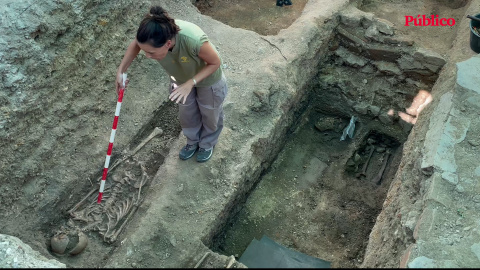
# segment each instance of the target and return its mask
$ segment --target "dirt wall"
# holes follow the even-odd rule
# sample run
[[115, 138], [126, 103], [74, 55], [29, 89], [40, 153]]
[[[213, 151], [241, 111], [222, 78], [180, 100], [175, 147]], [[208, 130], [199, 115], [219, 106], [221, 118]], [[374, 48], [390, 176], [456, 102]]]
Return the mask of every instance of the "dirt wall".
[[[3, 1], [1, 10], [1, 59], [0, 106], [2, 113], [0, 117], [0, 146], [2, 150], [0, 212], [1, 219], [7, 221], [0, 224], [0, 232], [17, 236], [24, 240], [31, 241], [44, 248], [45, 238], [55, 221], [94, 185], [102, 170], [111, 130], [117, 98], [114, 87], [116, 69], [129, 42], [133, 39], [139, 19], [148, 9], [149, 5], [144, 2], [87, 0], [83, 1]], [[126, 91], [114, 146], [113, 157], [118, 156], [127, 148], [131, 139], [151, 117], [155, 109], [165, 102], [166, 92], [154, 90], [162, 87], [166, 77], [159, 67], [141, 55], [132, 65], [129, 76], [133, 85], [143, 85], [142, 89], [134, 86]], [[29, 231], [36, 231], [35, 235], [24, 235]], [[156, 78], [142, 83], [148, 77]], [[172, 126], [178, 125], [173, 118]]]
[[[420, 223], [420, 218], [423, 211], [428, 208], [429, 201], [433, 201], [428, 194], [434, 189], [430, 175], [423, 170], [421, 161], [427, 157], [425, 142], [429, 140], [427, 132], [432, 128], [431, 122], [434, 111], [446, 113], [448, 108], [443, 108], [441, 102], [441, 96], [450, 91], [454, 92], [457, 75], [456, 63], [466, 60], [475, 54], [469, 47], [469, 36], [468, 19], [463, 19], [458, 22], [458, 30], [450, 52], [447, 57], [447, 62], [441, 71], [438, 79], [433, 87], [431, 92], [434, 98], [431, 105], [424, 110], [412, 130], [404, 147], [402, 160], [397, 173], [388, 193], [381, 212], [372, 231], [362, 267], [412, 267], [408, 263], [414, 258], [408, 258], [416, 242], [421, 242], [431, 244], [430, 248], [432, 253], [438, 253], [438, 257], [427, 267], [460, 267], [456, 265], [442, 265], [440, 259], [461, 264], [469, 265], [470, 255], [475, 261], [475, 255], [463, 252], [463, 243], [472, 240], [469, 236], [462, 239], [456, 248], [459, 254], [447, 250], [448, 245], [440, 244], [433, 237], [443, 238], [447, 237], [443, 225], [432, 219], [428, 226], [436, 228], [435, 236], [426, 233], [419, 238], [418, 227], [425, 225]], [[450, 200], [457, 200], [458, 192], [451, 190], [451, 192], [436, 190], [439, 195]], [[464, 14], [472, 14], [478, 5], [478, 1], [471, 1]], [[453, 219], [444, 214], [446, 219], [444, 224], [455, 223]], [[445, 153], [445, 156], [453, 156], [453, 153]], [[463, 222], [456, 225], [462, 226]], [[475, 206], [466, 206], [467, 208]]]

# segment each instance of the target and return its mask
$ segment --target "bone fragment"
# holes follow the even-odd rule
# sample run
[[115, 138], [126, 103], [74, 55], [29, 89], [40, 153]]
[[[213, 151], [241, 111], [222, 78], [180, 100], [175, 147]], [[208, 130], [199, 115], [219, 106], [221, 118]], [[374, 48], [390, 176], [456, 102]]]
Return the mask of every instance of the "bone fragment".
[[235, 261], [235, 257], [232, 255], [231, 255], [229, 260], [226, 266], [226, 268], [231, 268]]
[[361, 172], [356, 175], [357, 178], [360, 178], [362, 176], [366, 177], [366, 171], [368, 167], [369, 162], [374, 151], [375, 148], [372, 144], [371, 146], [370, 144], [371, 148], [368, 158], [363, 167]]
[[70, 210], [68, 212], [71, 216], [72, 214], [85, 200], [97, 190], [99, 189], [95, 188], [93, 189], [79, 202]]
[[[163, 134], [163, 130], [157, 127], [155, 127], [151, 134], [146, 138], [129, 154], [123, 158], [119, 160], [116, 160], [114, 164], [111, 167], [110, 165], [109, 171], [111, 171], [120, 164], [127, 159], [132, 156], [137, 152], [146, 144], [153, 138], [158, 135]], [[97, 183], [98, 183], [102, 180], [102, 176], [101, 176], [97, 179]]]
[[375, 178], [372, 180], [379, 186], [382, 179], [383, 174], [387, 164], [390, 154], [391, 153], [387, 152], [381, 168], [379, 172]]
[[144, 199], [146, 197], [142, 197], [140, 202], [138, 199], [134, 204], [129, 214], [120, 227], [116, 230], [114, 234], [110, 237], [109, 242], [112, 243], [116, 240], [118, 236], [123, 229], [124, 227], [127, 223], [132, 217], [137, 210], [139, 206]]
[[109, 239], [108, 241], [111, 243], [115, 242], [118, 236], [123, 229], [126, 224], [130, 219], [136, 211], [138, 207], [138, 205], [135, 205], [132, 210], [122, 224], [113, 234]]
[[[148, 179], [148, 177], [147, 173], [143, 170], [143, 173], [141, 181], [139, 186], [137, 202], [136, 201], [137, 205], [140, 201], [141, 197], [140, 198], [142, 186], [143, 187], [145, 184]], [[142, 164], [142, 170], [143, 168], [144, 170], [144, 168]]]
[[130, 156], [135, 154], [137, 152], [146, 144], [153, 138], [158, 135], [161, 135], [163, 132], [163, 130], [157, 127], [155, 127], [151, 134], [146, 138], [131, 152]]
[[211, 252], [207, 252], [197, 263], [194, 267], [194, 268], [198, 268], [201, 264], [206, 258], [210, 253]]

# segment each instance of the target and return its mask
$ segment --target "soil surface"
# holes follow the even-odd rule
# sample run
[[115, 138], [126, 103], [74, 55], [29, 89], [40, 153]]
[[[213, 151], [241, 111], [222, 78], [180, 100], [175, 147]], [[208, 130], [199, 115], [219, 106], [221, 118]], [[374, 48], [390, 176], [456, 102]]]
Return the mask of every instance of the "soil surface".
[[285, 6], [277, 6], [275, 0], [265, 1], [254, 1], [250, 0], [246, 1], [224, 0], [197, 0], [195, 4], [202, 14], [210, 16], [230, 26], [254, 31], [262, 35], [276, 35], [282, 29], [288, 28], [301, 14], [308, 0], [293, 0], [291, 5]]
[[[464, 14], [466, 6], [454, 9], [444, 5], [435, 0], [417, 1], [410, 1], [388, 0], [384, 1], [370, 0], [365, 0], [360, 8], [361, 10], [375, 14], [375, 16], [392, 22], [397, 30], [397, 35], [401, 35], [414, 42], [420, 46], [434, 51], [445, 57], [446, 57], [456, 35], [457, 27], [469, 27], [466, 25], [458, 25]], [[418, 15], [424, 15], [428, 17], [432, 15], [439, 15], [439, 18], [454, 18], [457, 23], [453, 26], [415, 26], [411, 23], [406, 27], [405, 16], [412, 16], [416, 19]]]
[[[120, 9], [111, 22], [121, 16], [123, 24], [114, 26], [106, 17], [88, 24], [100, 28], [97, 42], [104, 42], [103, 51], [90, 51], [67, 44], [69, 56], [59, 57], [55, 65], [57, 72], [51, 71], [47, 77], [70, 70], [76, 71], [76, 82], [60, 79], [58, 88], [44, 94], [51, 94], [41, 105], [51, 109], [51, 119], [44, 116], [40, 106], [27, 116], [45, 124], [41, 128], [21, 126], [17, 131], [35, 135], [35, 139], [24, 137], [8, 138], [9, 147], [16, 151], [12, 161], [22, 155], [31, 157], [9, 169], [2, 167], [3, 173], [20, 174], [22, 186], [12, 180], [2, 184], [2, 198], [0, 208], [2, 215], [1, 233], [16, 235], [40, 251], [49, 245], [50, 238], [59, 228], [82, 227], [90, 233], [89, 252], [78, 256], [54, 256], [69, 267], [97, 267], [106, 261], [111, 251], [123, 243], [107, 244], [112, 232], [110, 227], [85, 227], [93, 222], [112, 225], [117, 231], [126, 217], [122, 216], [114, 225], [110, 222], [114, 213], [105, 213], [95, 205], [97, 186], [93, 184], [101, 175], [116, 100], [113, 85], [116, 68], [128, 43], [133, 37], [140, 16], [150, 6], [142, 2], [138, 7], [142, 12]], [[395, 145], [384, 180], [379, 186], [370, 182], [361, 182], [353, 172], [343, 174], [337, 178], [333, 167], [343, 164], [354, 157], [354, 151], [337, 141], [349, 119], [333, 119], [327, 115], [311, 110], [303, 119], [278, 157], [251, 196], [266, 200], [264, 205], [245, 203], [246, 212], [241, 213], [229, 224], [234, 229], [220, 233], [214, 246], [223, 254], [239, 256], [254, 236], [259, 239], [264, 233], [284, 245], [313, 256], [333, 262], [333, 267], [357, 267], [361, 264], [369, 233], [381, 208], [390, 182], [401, 157], [402, 145]], [[176, 115], [177, 108], [170, 103], [160, 103], [167, 99], [166, 86], [157, 82], [168, 80], [160, 68], [141, 55], [129, 70], [130, 84], [122, 110], [111, 164], [120, 164], [110, 171], [107, 188], [116, 189], [123, 199], [114, 205], [120, 212], [133, 207], [142, 215], [144, 210], [137, 206], [144, 202], [135, 200], [147, 192], [151, 181], [171, 148], [171, 142], [177, 139], [180, 131]], [[370, 0], [357, 8], [393, 22], [398, 33], [446, 57], [458, 27], [469, 27], [464, 25], [451, 27], [404, 27], [404, 15], [437, 14], [441, 17], [454, 17], [457, 22], [465, 10], [446, 7], [433, 0], [392, 1]], [[198, 0], [195, 4], [202, 13], [231, 26], [254, 31], [262, 35], [276, 35], [281, 29], [285, 29], [301, 15], [307, 0], [292, 0], [293, 6], [276, 7], [275, 1]], [[163, 135], [153, 138], [148, 145], [132, 155], [132, 150], [156, 128], [163, 129]], [[360, 139], [356, 148], [364, 159], [370, 149], [364, 147], [369, 133], [359, 128]], [[316, 176], [320, 171], [311, 171], [312, 167], [327, 168], [321, 182], [313, 183], [299, 176]], [[71, 144], [75, 147], [69, 152], [55, 157], [49, 149]], [[337, 127], [321, 133], [315, 126], [321, 119], [325, 125], [333, 122]], [[375, 152], [373, 169], [381, 167], [383, 153]], [[162, 239], [161, 245], [174, 246], [180, 239]], [[58, 108], [50, 106], [56, 100], [67, 96], [67, 101]], [[80, 36], [84, 44], [95, 45], [95, 38]], [[276, 199], [264, 197], [261, 193], [274, 190]], [[64, 42], [62, 30], [58, 30], [59, 34], [49, 38]], [[71, 113], [72, 121], [59, 121], [58, 117]], [[68, 164], [74, 164], [82, 169], [69, 172]], [[72, 55], [85, 59], [82, 64], [71, 60]], [[39, 32], [37, 42], [50, 44]], [[120, 33], [116, 43], [110, 39], [111, 33]], [[90, 147], [91, 151], [75, 152], [77, 147]], [[159, 246], [163, 253], [157, 256], [170, 256], [163, 246]], [[248, 231], [252, 224], [265, 230]], [[104, 61], [107, 53], [118, 61]], [[40, 149], [33, 153], [28, 153], [33, 144]], [[68, 188], [61, 179], [72, 179]], [[143, 176], [142, 183], [129, 180]], [[107, 105], [104, 101], [108, 94], [111, 101]], [[95, 74], [95, 81], [89, 81], [91, 74]], [[72, 91], [87, 88], [90, 92]], [[81, 131], [70, 137], [69, 132]], [[89, 118], [98, 120], [86, 124]], [[43, 136], [50, 138], [39, 143]], [[50, 165], [54, 169], [42, 171]], [[118, 182], [126, 185], [116, 188]], [[77, 209], [76, 202], [83, 202]], [[95, 4], [99, 11], [103, 6]], [[179, 193], [185, 188], [179, 185]], [[137, 122], [147, 123], [140, 127]], [[150, 99], [157, 102], [143, 102]]]

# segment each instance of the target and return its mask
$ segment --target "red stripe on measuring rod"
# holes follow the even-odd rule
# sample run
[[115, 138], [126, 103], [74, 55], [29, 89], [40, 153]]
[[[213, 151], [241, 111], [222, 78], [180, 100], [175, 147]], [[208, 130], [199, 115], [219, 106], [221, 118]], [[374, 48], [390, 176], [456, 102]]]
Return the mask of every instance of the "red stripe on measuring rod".
[[107, 172], [108, 172], [108, 168], [104, 168], [103, 171], [102, 180], [106, 180]]
[[114, 118], [113, 125], [112, 129], [117, 129], [118, 119], [120, 117], [116, 116]]
[[97, 199], [97, 202], [98, 204], [101, 203], [102, 197], [103, 197], [103, 193], [101, 192], [100, 191]]
[[111, 156], [113, 147], [113, 143], [109, 143], [108, 150], [107, 151], [107, 155]]
[[122, 102], [123, 97], [124, 93], [124, 89], [120, 89], [119, 93], [118, 102]]

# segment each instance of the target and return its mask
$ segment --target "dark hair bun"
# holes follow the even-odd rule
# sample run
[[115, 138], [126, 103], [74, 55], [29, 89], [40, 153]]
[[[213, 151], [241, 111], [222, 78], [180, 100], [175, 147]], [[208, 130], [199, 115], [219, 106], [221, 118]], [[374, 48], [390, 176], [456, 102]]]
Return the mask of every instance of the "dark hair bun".
[[159, 15], [157, 16], [167, 15], [165, 10], [162, 7], [158, 6], [152, 6], [150, 9], [150, 14], [153, 15]]
[[140, 25], [138, 29], [136, 38], [138, 42], [143, 43], [147, 42], [151, 45], [156, 48], [163, 46], [167, 40], [172, 39], [181, 29], [175, 24], [175, 20], [169, 16], [167, 12], [160, 6], [152, 6], [148, 14], [146, 14]]

